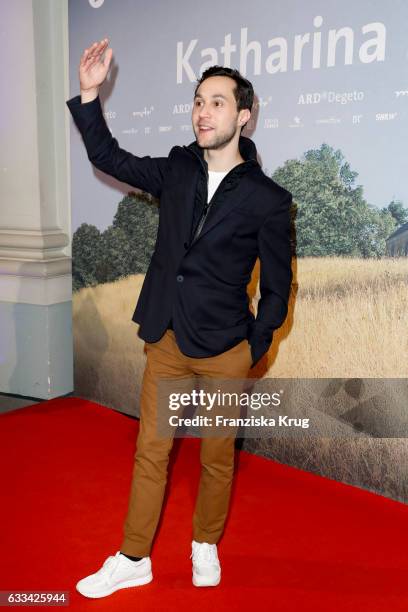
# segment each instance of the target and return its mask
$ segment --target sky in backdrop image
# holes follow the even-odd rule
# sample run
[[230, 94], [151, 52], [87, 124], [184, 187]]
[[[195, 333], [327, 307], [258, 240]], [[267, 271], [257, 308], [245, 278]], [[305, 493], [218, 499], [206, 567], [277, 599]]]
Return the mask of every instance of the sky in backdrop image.
[[[308, 149], [317, 149], [324, 143], [340, 150], [357, 175], [356, 184], [363, 184], [365, 200], [380, 209], [396, 198], [408, 204], [408, 185], [404, 177], [408, 163], [408, 154], [406, 145], [408, 92], [407, 80], [408, 48], [405, 25], [408, 21], [408, 3], [398, 0], [384, 3], [379, 0], [344, 1], [292, 0], [289, 4], [282, 1], [256, 0], [252, 3], [227, 1], [221, 6], [214, 0], [202, 3], [179, 0], [176, 7], [162, 0], [149, 4], [135, 0], [69, 0], [70, 37], [70, 78], [71, 96], [79, 94], [78, 63], [83, 50], [95, 41], [108, 36], [114, 53], [110, 73], [100, 92], [107, 124], [121, 147], [137, 155], [166, 156], [174, 145], [185, 145], [195, 140], [191, 124], [191, 107], [196, 80], [208, 65], [219, 64], [239, 69], [253, 84], [256, 96], [253, 119], [243, 133], [255, 141], [263, 169], [269, 176], [289, 159], [300, 158]], [[92, 223], [102, 232], [110, 225], [119, 201], [130, 188], [92, 168], [79, 134], [72, 122], [71, 128], [72, 200], [72, 233], [83, 223]]]

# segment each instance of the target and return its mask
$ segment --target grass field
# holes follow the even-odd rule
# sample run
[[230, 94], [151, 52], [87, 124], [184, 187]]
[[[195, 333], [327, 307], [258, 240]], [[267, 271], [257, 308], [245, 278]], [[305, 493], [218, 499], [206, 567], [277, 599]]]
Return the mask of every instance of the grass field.
[[[290, 378], [380, 377], [387, 378], [408, 377], [408, 258], [390, 258], [375, 260], [336, 258], [309, 258], [293, 259], [293, 282], [288, 315], [282, 327], [275, 331], [272, 345], [267, 357], [256, 370], [257, 375]], [[112, 357], [111, 370], [112, 375], [119, 366], [115, 360], [118, 354], [125, 356], [133, 364], [142, 353], [143, 343], [137, 336], [137, 325], [130, 321], [145, 275], [134, 275], [115, 282], [84, 289], [74, 295], [73, 304], [75, 347], [76, 354], [86, 351], [92, 358], [93, 348], [109, 362]], [[257, 262], [248, 289], [255, 314], [259, 297], [259, 262]], [[124, 373], [122, 369], [116, 373], [122, 378]]]
[[[282, 327], [275, 332], [272, 346], [269, 353], [266, 374], [275, 377], [329, 378], [334, 377], [408, 377], [408, 365], [406, 357], [408, 353], [408, 258], [390, 258], [378, 260], [335, 258], [307, 258], [293, 260], [293, 283], [288, 315]], [[259, 287], [253, 292], [258, 280], [256, 275], [249, 288], [255, 306], [259, 297]]]
[[[388, 258], [377, 260], [311, 257], [293, 260], [293, 283], [288, 315], [284, 325], [275, 332], [272, 345], [266, 359], [262, 359], [252, 371], [252, 377], [344, 379], [357, 378], [408, 378], [408, 258]], [[75, 369], [75, 393], [128, 414], [138, 415], [138, 399], [146, 359], [143, 349], [144, 343], [137, 335], [138, 327], [131, 319], [145, 275], [136, 275], [78, 292], [73, 296], [73, 318]], [[408, 448], [405, 438], [347, 438], [347, 427], [344, 438], [323, 438], [317, 443], [309, 439], [245, 439], [244, 448], [288, 464], [319, 473], [327, 477], [366, 488], [403, 501], [408, 501], [408, 479], [406, 471]], [[248, 289], [255, 314], [259, 297], [259, 262], [257, 262]], [[388, 418], [395, 420], [391, 410]]]

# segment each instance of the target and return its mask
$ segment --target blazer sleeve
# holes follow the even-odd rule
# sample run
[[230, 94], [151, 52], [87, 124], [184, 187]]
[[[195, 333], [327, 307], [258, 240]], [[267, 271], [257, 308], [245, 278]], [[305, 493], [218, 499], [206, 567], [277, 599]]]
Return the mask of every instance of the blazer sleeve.
[[153, 157], [147, 156], [139, 157], [119, 147], [118, 141], [113, 137], [106, 123], [102, 110], [99, 95], [93, 101], [81, 103], [81, 96], [78, 95], [65, 102], [82, 137], [87, 152], [88, 158], [95, 167], [121, 181], [151, 194], [155, 197], [160, 197], [163, 180], [167, 167], [168, 157]]
[[292, 194], [288, 191], [286, 196], [279, 205], [266, 219], [258, 233], [258, 244], [260, 264], [260, 298], [258, 303], [257, 316], [253, 325], [249, 340], [253, 359], [252, 368], [268, 350], [271, 344], [274, 330], [281, 326], [287, 315], [290, 291], [292, 280], [291, 255], [290, 209], [292, 201]]

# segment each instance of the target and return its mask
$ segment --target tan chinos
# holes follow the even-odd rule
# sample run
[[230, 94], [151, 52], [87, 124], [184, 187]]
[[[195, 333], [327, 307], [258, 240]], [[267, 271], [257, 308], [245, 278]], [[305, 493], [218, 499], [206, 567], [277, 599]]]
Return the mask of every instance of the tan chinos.
[[[201, 358], [188, 357], [179, 350], [173, 329], [167, 329], [158, 342], [145, 343], [147, 358], [141, 389], [140, 424], [137, 442], [128, 510], [123, 529], [124, 535], [120, 550], [125, 554], [142, 557], [150, 555], [153, 540], [160, 516], [166, 487], [169, 456], [175, 436], [164, 438], [157, 435], [157, 413], [158, 401], [157, 380], [161, 378], [179, 379], [198, 376], [220, 379], [245, 378], [252, 363], [252, 357], [249, 342], [245, 339], [230, 349], [216, 356]], [[228, 510], [234, 469], [235, 434], [224, 437], [201, 437], [200, 448], [201, 474], [193, 518], [193, 539], [199, 542], [217, 543], [222, 533]]]

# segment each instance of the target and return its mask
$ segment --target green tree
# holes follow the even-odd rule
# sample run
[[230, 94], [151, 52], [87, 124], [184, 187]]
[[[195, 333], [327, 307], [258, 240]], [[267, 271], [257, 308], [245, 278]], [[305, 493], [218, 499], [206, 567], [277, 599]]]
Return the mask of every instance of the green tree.
[[99, 261], [98, 268], [100, 282], [111, 282], [119, 278], [125, 277], [134, 273], [132, 266], [133, 246], [124, 230], [119, 227], [110, 226], [102, 233], [102, 248], [103, 258]]
[[83, 287], [94, 286], [100, 283], [109, 282], [132, 274], [146, 273], [151, 259], [157, 236], [159, 214], [157, 201], [147, 194], [131, 192], [122, 199], [119, 205], [112, 224], [102, 234], [94, 225], [82, 224], [73, 235], [73, 291], [78, 290]]
[[155, 246], [157, 235], [159, 216], [158, 201], [147, 194], [131, 192], [119, 203], [118, 208], [113, 220], [113, 228], [121, 229], [126, 235], [129, 243], [132, 247], [129, 263], [129, 273], [146, 273]]
[[347, 256], [378, 257], [385, 254], [385, 239], [392, 230], [395, 224], [390, 212], [384, 213], [366, 202], [363, 196], [363, 187], [354, 183], [359, 173], [352, 171], [340, 150], [335, 150], [327, 144], [323, 143], [320, 148], [307, 151], [301, 160], [294, 159], [289, 160], [275, 171], [272, 178], [292, 193], [295, 204], [296, 252], [298, 256], [327, 256], [334, 255]]
[[389, 212], [395, 220], [398, 227], [402, 225], [408, 221], [408, 210], [404, 206], [401, 200], [392, 200], [387, 207], [382, 209], [385, 212]]
[[98, 276], [98, 263], [101, 259], [102, 240], [100, 231], [94, 226], [89, 224], [83, 223], [78, 227], [73, 236], [72, 245], [72, 265], [73, 291], [76, 291], [83, 287], [96, 285], [100, 282]]

